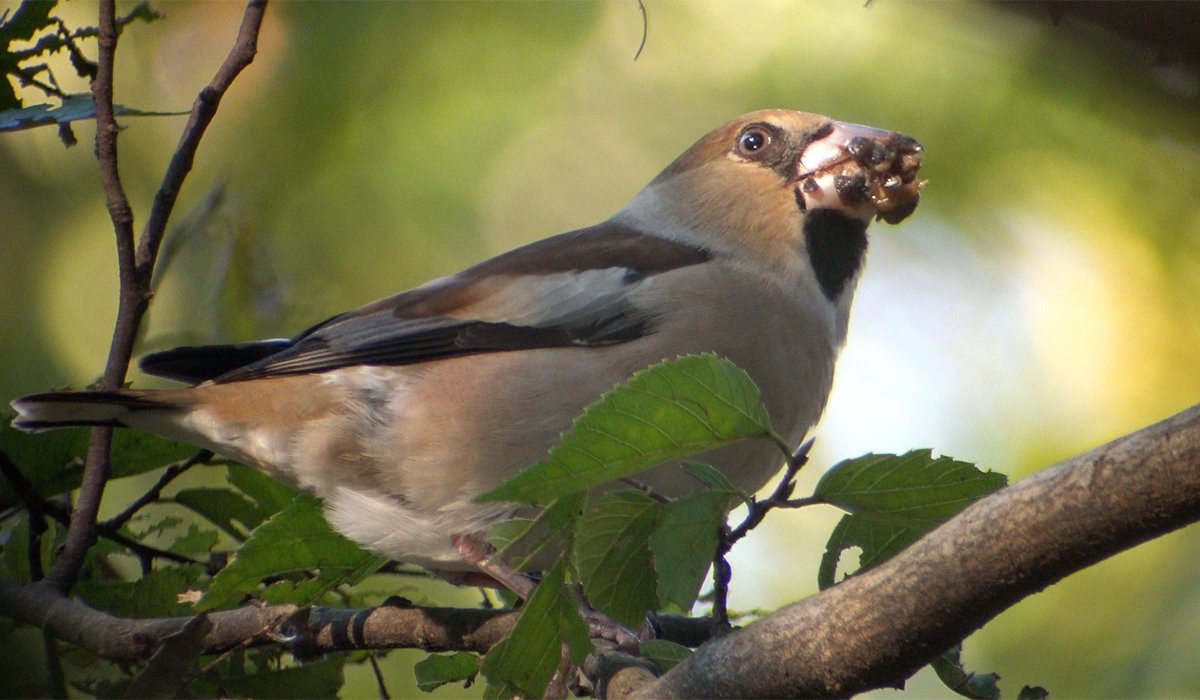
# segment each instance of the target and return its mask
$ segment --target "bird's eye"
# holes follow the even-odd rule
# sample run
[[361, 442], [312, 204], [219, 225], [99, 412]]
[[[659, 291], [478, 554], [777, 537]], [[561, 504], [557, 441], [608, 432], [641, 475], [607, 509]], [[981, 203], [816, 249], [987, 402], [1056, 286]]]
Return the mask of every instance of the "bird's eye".
[[768, 133], [762, 129], [756, 128], [752, 128], [747, 130], [739, 136], [737, 144], [739, 153], [744, 156], [752, 156], [768, 144], [770, 138]]

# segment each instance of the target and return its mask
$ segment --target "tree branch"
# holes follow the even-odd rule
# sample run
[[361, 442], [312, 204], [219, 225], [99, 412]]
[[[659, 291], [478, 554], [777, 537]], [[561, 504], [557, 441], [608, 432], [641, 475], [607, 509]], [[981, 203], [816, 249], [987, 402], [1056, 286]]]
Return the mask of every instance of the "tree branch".
[[[96, 149], [102, 183], [116, 238], [120, 288], [117, 322], [100, 388], [113, 389], [121, 385], [126, 374], [140, 314], [134, 317], [137, 306], [133, 214], [120, 180], [117, 156], [117, 138], [119, 131], [113, 112], [113, 68], [118, 36], [115, 18], [115, 0], [102, 0], [99, 7], [98, 40], [98, 72], [92, 86], [96, 108]], [[87, 552], [95, 538], [94, 526], [104, 488], [111, 475], [110, 455], [112, 427], [93, 428], [86, 457], [80, 492], [61, 553], [45, 580], [66, 595], [77, 581]]]
[[1200, 404], [1176, 416], [1037, 473], [977, 503], [885, 563], [701, 647], [693, 656], [653, 683], [639, 689], [635, 697], [845, 697], [874, 688], [898, 686], [924, 665], [1010, 606], [1073, 573], [1145, 541], [1200, 520]]
[[169, 218], [183, 182], [192, 167], [200, 141], [216, 113], [223, 96], [239, 73], [252, 62], [257, 52], [257, 40], [268, 0], [249, 0], [234, 47], [208, 85], [199, 94], [194, 104], [187, 124], [158, 191], [137, 251], [137, 265], [148, 286]]
[[[433, 652], [460, 651], [484, 653], [511, 631], [519, 612], [511, 610], [464, 609], [386, 605], [370, 609], [300, 608], [294, 605], [250, 606], [207, 614], [212, 626], [201, 641], [203, 655], [219, 654], [236, 648], [277, 644], [283, 639], [295, 655], [310, 657], [329, 652], [363, 649], [418, 648]], [[166, 638], [180, 631], [194, 618], [130, 619], [116, 617], [38, 585], [21, 585], [0, 579], [0, 605], [15, 621], [39, 626], [57, 638], [88, 649], [109, 661], [134, 662], [147, 660]]]
[[[117, 154], [118, 127], [113, 114], [113, 60], [119, 33], [114, 0], [101, 0], [98, 34], [98, 72], [92, 88], [97, 109], [97, 156], [109, 210], [116, 234], [120, 285], [118, 312], [110, 351], [100, 388], [115, 389], [124, 383], [140, 326], [150, 303], [153, 271], [161, 242], [181, 185], [190, 171], [200, 141], [229, 85], [254, 58], [267, 0], [249, 0], [235, 45], [209, 85], [201, 91], [157, 194], [139, 244], [134, 246], [133, 214], [120, 181]], [[76, 583], [89, 547], [95, 539], [95, 520], [105, 485], [111, 474], [110, 453], [112, 428], [94, 428], [89, 446], [80, 493], [61, 553], [45, 580], [66, 595]]]

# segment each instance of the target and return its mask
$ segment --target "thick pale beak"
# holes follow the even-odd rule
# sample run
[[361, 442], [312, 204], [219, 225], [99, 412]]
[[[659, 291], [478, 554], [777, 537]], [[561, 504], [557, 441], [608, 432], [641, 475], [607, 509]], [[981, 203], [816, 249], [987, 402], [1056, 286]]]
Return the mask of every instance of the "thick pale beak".
[[820, 208], [837, 209], [853, 217], [868, 221], [875, 217], [894, 225], [908, 217], [916, 208], [924, 182], [916, 178], [921, 165], [924, 149], [915, 139], [901, 134], [849, 123], [833, 122], [830, 133], [807, 146], [798, 160], [795, 181], [799, 198], [807, 209]]

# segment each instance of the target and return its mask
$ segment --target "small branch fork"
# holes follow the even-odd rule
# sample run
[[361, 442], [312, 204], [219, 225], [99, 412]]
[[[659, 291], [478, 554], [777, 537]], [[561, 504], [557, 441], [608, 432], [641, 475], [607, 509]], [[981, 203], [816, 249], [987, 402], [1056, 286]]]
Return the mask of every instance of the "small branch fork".
[[776, 508], [797, 508], [824, 502], [815, 497], [791, 499], [796, 485], [795, 478], [798, 472], [807, 462], [814, 440], [810, 439], [804, 443], [793, 453], [788, 456], [785, 470], [776, 488], [766, 500], [758, 501], [751, 497], [746, 501], [748, 512], [742, 523], [734, 529], [724, 526], [713, 562], [714, 598], [712, 616], [728, 628], [729, 624], [727, 604], [732, 571], [726, 558], [733, 545], [761, 523], [767, 513]]
[[[150, 303], [152, 273], [170, 215], [183, 182], [190, 171], [199, 143], [232, 81], [253, 60], [267, 0], [251, 0], [247, 6], [235, 45], [209, 85], [201, 91], [157, 194], [140, 241], [135, 244], [133, 214], [120, 179], [117, 154], [118, 127], [113, 114], [113, 64], [119, 34], [114, 0], [101, 0], [99, 10], [97, 77], [92, 85], [97, 117], [96, 153], [100, 166], [101, 179], [116, 238], [120, 285], [118, 313], [108, 359], [99, 389], [117, 389], [124, 383], [141, 323]], [[73, 513], [62, 552], [44, 581], [61, 594], [67, 594], [77, 581], [88, 549], [94, 539], [97, 514], [104, 487], [111, 474], [110, 452], [112, 428], [95, 428], [89, 445], [79, 497]]]

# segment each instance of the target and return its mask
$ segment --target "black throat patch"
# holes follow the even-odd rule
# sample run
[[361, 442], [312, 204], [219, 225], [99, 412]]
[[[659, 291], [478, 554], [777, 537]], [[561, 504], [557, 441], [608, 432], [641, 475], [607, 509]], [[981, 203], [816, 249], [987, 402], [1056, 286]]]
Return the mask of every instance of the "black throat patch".
[[867, 247], [867, 222], [849, 217], [834, 209], [813, 209], [808, 212], [804, 219], [803, 230], [810, 262], [823, 292], [830, 301], [834, 301], [843, 291], [846, 285], [861, 268]]

